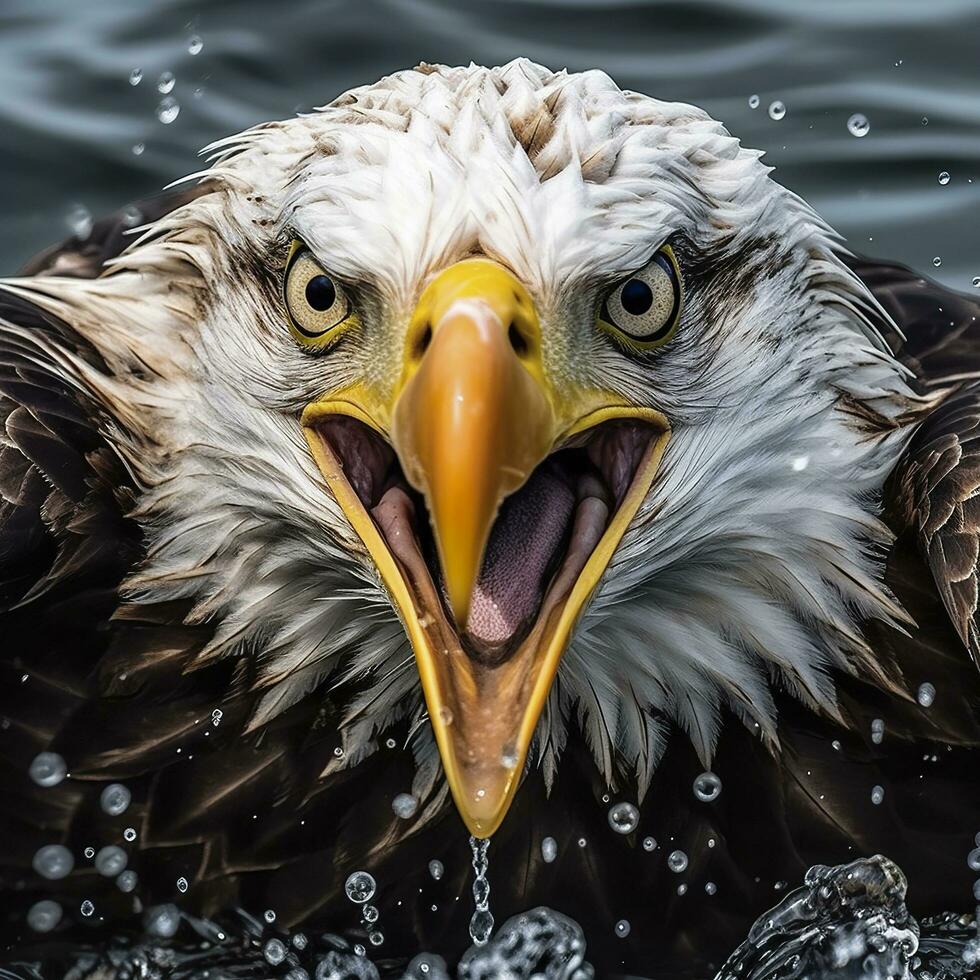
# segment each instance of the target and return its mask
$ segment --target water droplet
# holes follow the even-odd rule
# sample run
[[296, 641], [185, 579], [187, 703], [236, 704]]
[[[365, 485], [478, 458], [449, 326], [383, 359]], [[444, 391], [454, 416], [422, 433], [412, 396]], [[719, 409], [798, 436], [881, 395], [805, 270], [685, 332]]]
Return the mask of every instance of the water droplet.
[[132, 842], [136, 840], [137, 834], [136, 830], [131, 827], [125, 829], [123, 834], [124, 838], [127, 842]]
[[517, 767], [519, 754], [515, 745], [509, 745], [504, 748], [501, 757], [501, 765], [509, 771]]
[[935, 256], [932, 261], [933, 267], [940, 267], [942, 263], [942, 258], [939, 256]]
[[676, 890], [677, 895], [682, 896], [687, 893], [688, 887], [686, 883], [681, 883]]
[[935, 699], [936, 691], [935, 687], [929, 682], [924, 682], [919, 687], [917, 693], [917, 700], [920, 705], [924, 707], [930, 707], [933, 703]]
[[388, 738], [386, 741], [386, 746], [390, 749], [394, 749], [396, 746], [396, 740], [393, 738]]
[[469, 933], [471, 938], [475, 944], [480, 946], [485, 945], [493, 931], [494, 919], [488, 909], [476, 910], [470, 920], [469, 929]]
[[577, 841], [577, 845], [581, 848], [585, 848], [587, 845], [587, 839], [584, 837], [580, 837]]
[[47, 933], [56, 928], [62, 919], [63, 913], [61, 905], [53, 900], [41, 900], [31, 906], [27, 914], [27, 923], [34, 932]]
[[642, 845], [643, 849], [647, 852], [653, 852], [657, 846], [657, 841], [651, 836], [643, 838]]
[[119, 783], [112, 783], [104, 788], [100, 797], [100, 804], [103, 811], [111, 816], [119, 816], [129, 808], [132, 796], [130, 790], [125, 786]]
[[67, 773], [67, 766], [62, 756], [53, 752], [40, 752], [32, 761], [29, 768], [29, 775], [36, 784], [45, 788], [57, 785], [64, 779]]
[[980, 871], [980, 846], [970, 851], [967, 857], [967, 864], [970, 869], [974, 871]]
[[83, 917], [89, 917], [95, 912], [95, 907], [92, 901], [85, 899], [80, 906], [80, 911]]
[[223, 712], [221, 708], [216, 708], [212, 710], [211, 718], [211, 722], [213, 727], [215, 728], [219, 726], [223, 717]]
[[977, 902], [980, 902], [980, 879], [979, 879], [973, 883], [973, 895]]
[[360, 944], [354, 944], [354, 951], [357, 956], [363, 956], [366, 954], [366, 950], [364, 946]]
[[149, 907], [144, 914], [144, 926], [147, 932], [159, 938], [170, 938], [177, 933], [180, 923], [180, 911], [173, 903]]
[[168, 125], [174, 122], [178, 116], [180, 111], [180, 106], [177, 100], [172, 96], [167, 96], [159, 102], [156, 111], [156, 115], [159, 121], [164, 125]]
[[143, 215], [140, 209], [134, 205], [129, 205], [122, 210], [122, 221], [124, 226], [128, 228], [136, 227], [143, 219]]
[[370, 943], [374, 946], [380, 946], [384, 941], [384, 934], [379, 930], [375, 930], [370, 933], [368, 937]]
[[980, 288], [980, 276], [977, 276], [972, 279], [972, 285], [976, 288]]
[[362, 915], [364, 920], [369, 923], [373, 923], [377, 921], [379, 916], [379, 911], [375, 906], [367, 904], [362, 907]]
[[351, 901], [358, 904], [364, 904], [372, 898], [376, 889], [376, 882], [372, 875], [364, 871], [356, 871], [347, 878], [345, 885], [346, 894]]
[[444, 874], [444, 866], [442, 862], [436, 859], [434, 859], [429, 862], [428, 867], [429, 873], [433, 880], [437, 881], [441, 880]]
[[203, 49], [204, 43], [202, 39], [199, 35], [192, 35], [188, 41], [188, 53], [192, 56], [198, 55]]
[[65, 846], [57, 844], [42, 846], [35, 854], [32, 861], [32, 866], [37, 873], [48, 880], [56, 880], [64, 878], [71, 873], [74, 867], [74, 856]]
[[878, 745], [882, 743], [884, 737], [885, 727], [884, 721], [879, 718], [874, 718], [871, 723], [871, 739], [874, 744]]
[[671, 852], [667, 860], [668, 866], [673, 873], [681, 873], [688, 868], [688, 858], [685, 852], [679, 849]]
[[265, 944], [263, 948], [263, 954], [267, 963], [273, 966], [276, 966], [283, 962], [286, 957], [287, 951], [283, 942], [277, 938], [271, 938]]
[[799, 455], [791, 458], [791, 467], [794, 472], [801, 472], [807, 469], [810, 460], [808, 455]]
[[69, 211], [66, 217], [66, 221], [69, 228], [75, 236], [82, 240], [86, 239], [90, 236], [93, 226], [93, 221], [92, 216], [88, 209], [82, 205], [75, 205]]
[[124, 870], [116, 879], [116, 885], [122, 892], [127, 893], [134, 891], [138, 883], [138, 876], [136, 872], [132, 870]]
[[543, 839], [541, 845], [541, 852], [543, 860], [547, 863], [552, 863], [557, 859], [558, 850], [557, 841], [552, 837], [548, 836]]
[[722, 789], [722, 784], [720, 778], [714, 773], [709, 771], [705, 771], [696, 778], [693, 785], [693, 790], [697, 799], [703, 802], [711, 802], [718, 798]]
[[921, 119], [921, 125], [926, 127], [929, 123], [928, 117], [924, 116]]
[[160, 94], [165, 95], [169, 94], [174, 89], [175, 83], [175, 75], [170, 71], [164, 71], [159, 77], [157, 83], [157, 89]]
[[392, 809], [396, 816], [402, 819], [409, 819], [415, 814], [418, 808], [418, 800], [412, 795], [408, 793], [399, 793], [394, 798], [391, 805]]
[[95, 855], [95, 851], [94, 847], [89, 846], [84, 849], [83, 853], [84, 857], [88, 859], [92, 859]]
[[95, 856], [95, 867], [98, 873], [106, 877], [114, 877], [124, 870], [128, 862], [128, 855], [121, 847], [110, 845], [100, 849]]
[[835, 739], [831, 743], [834, 751], [840, 751], [842, 746], [840, 741]]
[[629, 834], [636, 830], [640, 816], [638, 808], [629, 802], [620, 802], [611, 807], [608, 813], [608, 821], [613, 830], [620, 834]]
[[188, 889], [189, 885], [187, 879], [182, 876], [177, 879], [176, 884], [178, 891], [182, 893], [186, 893]]
[[939, 184], [945, 186], [950, 182], [950, 176], [949, 172], [944, 171], [939, 174], [938, 179]]
[[447, 726], [452, 724], [454, 719], [452, 711], [446, 706], [440, 706], [438, 713], [439, 717], [442, 723]]
[[880, 805], [884, 798], [885, 793], [884, 788], [880, 785], [876, 785], [872, 788], [871, 795], [871, 800], [874, 805]]
[[293, 935], [291, 941], [295, 948], [301, 951], [307, 948], [308, 942], [308, 937], [303, 933], [300, 932]]
[[851, 135], [860, 138], [866, 136], [870, 130], [870, 125], [869, 121], [865, 115], [861, 113], [856, 113], [851, 115], [847, 122], [847, 128]]
[[717, 891], [717, 887], [715, 883], [711, 881], [705, 883], [704, 889], [706, 894], [710, 895], [714, 895]]
[[333, 749], [333, 755], [337, 758], [342, 758], [344, 755], [344, 751], [342, 747], [338, 746]]
[[786, 114], [786, 106], [781, 100], [775, 100], [769, 105], [768, 112], [770, 118], [776, 121], [782, 120]]
[[616, 922], [614, 929], [615, 933], [618, 938], [625, 938], [630, 934], [631, 926], [628, 920], [623, 919]]
[[268, 909], [263, 912], [263, 917], [266, 923], [272, 925], [276, 920], [276, 913], [273, 909]]
[[143, 71], [139, 68], [133, 68], [128, 77], [128, 81], [131, 86], [135, 86], [139, 85], [143, 77]]
[[145, 144], [142, 142], [138, 142], [132, 145], [131, 151], [134, 156], [140, 156], [144, 153], [145, 149]]
[[751, 94], [748, 100], [748, 104], [750, 108], [754, 110], [758, 108], [760, 104], [760, 96], [757, 94]]

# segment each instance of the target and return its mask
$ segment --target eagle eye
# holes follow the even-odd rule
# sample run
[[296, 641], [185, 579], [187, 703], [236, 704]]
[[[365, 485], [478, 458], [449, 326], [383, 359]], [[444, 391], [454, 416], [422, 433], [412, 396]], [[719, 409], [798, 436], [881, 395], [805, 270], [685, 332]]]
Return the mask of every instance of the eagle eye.
[[350, 321], [352, 311], [350, 301], [340, 284], [325, 272], [306, 245], [296, 240], [291, 248], [285, 271], [283, 286], [284, 299], [291, 332], [300, 343], [310, 346], [318, 346], [339, 336]]
[[660, 346], [670, 340], [675, 332], [681, 309], [683, 289], [678, 263], [671, 247], [664, 244], [646, 266], [615, 286], [603, 302], [600, 314], [600, 326], [628, 346], [640, 350], [649, 350]]

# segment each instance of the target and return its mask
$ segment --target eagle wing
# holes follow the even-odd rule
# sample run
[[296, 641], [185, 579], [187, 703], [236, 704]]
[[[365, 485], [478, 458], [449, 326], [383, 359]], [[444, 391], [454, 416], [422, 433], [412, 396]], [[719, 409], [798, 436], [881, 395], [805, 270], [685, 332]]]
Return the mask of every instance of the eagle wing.
[[902, 331], [903, 337], [890, 330], [887, 336], [899, 358], [911, 369], [920, 392], [941, 395], [941, 401], [920, 426], [889, 483], [886, 506], [895, 527], [913, 534], [958, 637], [980, 668], [980, 624], [978, 620], [978, 559], [980, 555], [980, 323], [980, 301], [958, 294], [900, 265], [857, 260], [853, 267]]

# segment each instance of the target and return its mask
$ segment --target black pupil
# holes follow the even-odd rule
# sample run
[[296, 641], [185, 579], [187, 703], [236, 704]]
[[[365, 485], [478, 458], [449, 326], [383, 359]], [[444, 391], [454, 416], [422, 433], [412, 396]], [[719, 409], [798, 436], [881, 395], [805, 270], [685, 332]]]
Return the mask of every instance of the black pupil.
[[310, 307], [318, 311], [326, 311], [334, 305], [336, 298], [336, 289], [330, 277], [321, 274], [310, 279], [306, 286], [305, 296]]
[[639, 316], [647, 312], [653, 304], [653, 294], [648, 284], [641, 280], [635, 278], [628, 281], [622, 288], [620, 299], [623, 309], [631, 315]]

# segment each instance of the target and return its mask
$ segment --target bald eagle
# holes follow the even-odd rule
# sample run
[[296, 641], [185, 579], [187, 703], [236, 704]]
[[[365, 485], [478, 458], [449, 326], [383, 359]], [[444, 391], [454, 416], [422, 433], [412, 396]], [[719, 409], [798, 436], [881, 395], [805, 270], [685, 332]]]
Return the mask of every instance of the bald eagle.
[[[748, 149], [700, 109], [621, 90], [603, 72], [556, 73], [522, 59], [500, 68], [421, 66], [351, 91], [309, 115], [259, 126], [209, 146], [209, 167], [143, 209], [139, 228], [114, 220], [40, 258], [0, 288], [0, 574], [3, 602], [2, 910], [8, 943], [27, 942], [30, 902], [56, 898], [66, 910], [61, 932], [120, 922], [158, 901], [209, 915], [239, 905], [294, 925], [357, 926], [342, 884], [354, 869], [373, 873], [385, 939], [377, 954], [394, 961], [421, 947], [455, 955], [467, 944], [469, 836], [492, 838], [490, 875], [497, 917], [545, 903], [581, 921], [598, 968], [703, 976], [807, 867], [884, 852], [908, 873], [911, 905], [923, 913], [967, 904], [973, 875], [964, 860], [979, 822], [977, 560], [980, 535], [980, 306], [901, 267], [860, 259]], [[125, 892], [85, 855], [119, 844], [139, 884]], [[59, 877], [36, 872], [40, 847], [66, 846], [74, 869]], [[68, 778], [30, 778], [40, 752], [63, 758]]]

